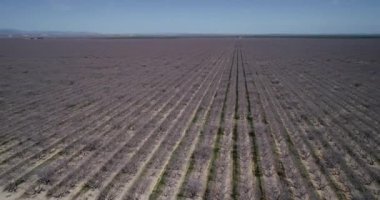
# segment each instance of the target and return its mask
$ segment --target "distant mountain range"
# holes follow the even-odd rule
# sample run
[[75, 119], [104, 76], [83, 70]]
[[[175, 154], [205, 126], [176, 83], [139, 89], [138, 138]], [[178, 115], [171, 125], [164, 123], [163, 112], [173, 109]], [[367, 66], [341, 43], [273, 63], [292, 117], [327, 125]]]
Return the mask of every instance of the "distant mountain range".
[[28, 38], [41, 37], [39, 38], [48, 37], [95, 37], [100, 36], [102, 35], [97, 33], [83, 32], [75, 32], [55, 31], [28, 31], [13, 29], [0, 29], [0, 38]]
[[156, 34], [106, 34], [87, 32], [81, 32], [59, 31], [28, 31], [13, 29], [0, 29], [0, 38], [25, 38], [32, 39], [55, 38], [63, 38], [67, 37], [76, 38], [74, 37], [81, 38], [85, 37], [96, 38], [108, 38], [112, 39], [133, 38], [196, 38], [219, 37], [249, 38], [252, 37], [270, 37], [293, 38], [380, 38], [380, 34], [206, 34], [178, 33]]

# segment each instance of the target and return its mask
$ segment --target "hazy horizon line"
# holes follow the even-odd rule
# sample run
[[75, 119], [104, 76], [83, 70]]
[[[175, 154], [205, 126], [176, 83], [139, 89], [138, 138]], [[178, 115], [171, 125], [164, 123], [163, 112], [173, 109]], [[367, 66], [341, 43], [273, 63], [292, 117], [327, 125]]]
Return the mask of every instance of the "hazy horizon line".
[[347, 33], [327, 33], [329, 32], [321, 33], [301, 33], [303, 32], [298, 33], [276, 32], [270, 33], [272, 32], [264, 33], [216, 33], [194, 32], [156, 32], [146, 33], [142, 32], [142, 33], [135, 32], [135, 33], [131, 32], [117, 33], [118, 32], [112, 33], [107, 33], [87, 31], [77, 31], [73, 30], [69, 31], [55, 30], [31, 30], [8, 28], [0, 28], [0, 34], [45, 34], [74, 34], [72, 35], [79, 34], [89, 35], [108, 36], [151, 36], [178, 36], [185, 35], [183, 36], [189, 35], [189, 36], [193, 35], [208, 36], [380, 36], [380, 32], [378, 33], [367, 33], [363, 32], [351, 33], [345, 32]]
[[100, 34], [104, 35], [115, 34], [214, 34], [235, 35], [251, 35], [272, 34], [296, 34], [307, 35], [309, 34], [316, 35], [320, 34], [325, 35], [329, 35], [329, 34], [333, 35], [337, 34], [338, 35], [342, 34], [343, 35], [360, 34], [373, 35], [380, 34], [380, 32], [376, 33], [370, 32], [314, 32], [316, 33], [308, 32], [277, 32], [255, 33], [249, 33], [245, 32], [235, 33], [229, 32], [231, 33], [225, 32], [226, 33], [218, 32], [165, 32], [113, 32], [99, 32], [95, 31], [77, 30], [44, 30], [40, 29], [34, 30], [29, 29], [9, 28], [0, 28], [0, 31], [9, 31], [30, 32], [52, 32], [73, 33], [85, 33]]

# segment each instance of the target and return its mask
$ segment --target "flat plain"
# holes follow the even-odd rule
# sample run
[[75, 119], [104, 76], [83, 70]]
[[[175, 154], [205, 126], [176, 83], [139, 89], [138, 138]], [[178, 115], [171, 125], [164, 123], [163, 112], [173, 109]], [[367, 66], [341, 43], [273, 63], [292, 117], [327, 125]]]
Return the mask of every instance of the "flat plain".
[[0, 199], [249, 199], [272, 200], [279, 199], [380, 199], [380, 39], [284, 38], [174, 38], [170, 39], [46, 39], [40, 40], [0, 39]]

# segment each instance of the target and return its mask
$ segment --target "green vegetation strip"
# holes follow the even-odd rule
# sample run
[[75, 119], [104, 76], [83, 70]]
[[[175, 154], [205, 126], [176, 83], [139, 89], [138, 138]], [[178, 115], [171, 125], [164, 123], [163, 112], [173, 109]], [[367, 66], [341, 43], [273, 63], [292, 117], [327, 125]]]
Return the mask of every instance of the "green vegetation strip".
[[246, 74], [244, 63], [244, 61], [241, 53], [242, 66], [245, 82], [245, 87], [247, 103], [247, 107], [248, 111], [247, 115], [247, 119], [249, 123], [250, 129], [249, 136], [252, 144], [251, 146], [251, 150], [253, 154], [253, 160], [254, 168], [253, 166], [254, 171], [253, 173], [257, 180], [260, 193], [260, 199], [265, 199], [265, 193], [262, 185], [263, 185], [261, 178], [262, 174], [260, 166], [259, 151], [257, 143], [256, 136], [254, 129], [254, 124], [252, 116], [251, 103], [249, 95], [247, 83]]
[[232, 62], [231, 64], [228, 81], [223, 102], [223, 104], [220, 116], [220, 125], [219, 125], [215, 143], [213, 149], [213, 154], [211, 159], [211, 163], [209, 167], [209, 171], [207, 179], [206, 190], [203, 198], [206, 199], [209, 197], [210, 191], [210, 185], [211, 183], [214, 179], [216, 175], [216, 159], [218, 158], [219, 154], [219, 145], [221, 138], [224, 134], [224, 122], [226, 105], [231, 79], [232, 74], [232, 70], [235, 58], [235, 50], [233, 54]]
[[232, 152], [233, 164], [232, 185], [232, 199], [239, 199], [238, 187], [240, 170], [239, 172], [240, 165], [239, 167], [238, 143], [238, 139], [237, 120], [239, 120], [238, 112], [239, 90], [238, 92], [239, 70], [239, 62], [238, 51], [235, 53], [237, 54], [236, 71], [235, 96], [235, 102], [234, 119], [233, 136], [232, 134], [233, 147]]

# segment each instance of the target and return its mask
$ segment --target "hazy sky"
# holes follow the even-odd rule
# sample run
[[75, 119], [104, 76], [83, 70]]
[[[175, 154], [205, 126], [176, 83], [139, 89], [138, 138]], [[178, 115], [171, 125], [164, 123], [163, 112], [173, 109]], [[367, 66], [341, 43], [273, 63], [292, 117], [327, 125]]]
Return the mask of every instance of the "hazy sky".
[[0, 0], [0, 29], [42, 30], [77, 31], [108, 33], [244, 33], [248, 34], [283, 33], [380, 33], [380, 0]]

